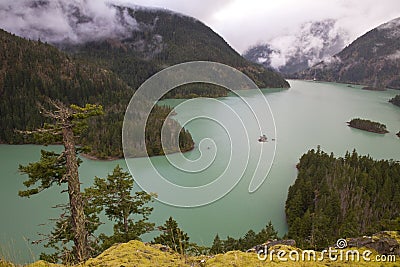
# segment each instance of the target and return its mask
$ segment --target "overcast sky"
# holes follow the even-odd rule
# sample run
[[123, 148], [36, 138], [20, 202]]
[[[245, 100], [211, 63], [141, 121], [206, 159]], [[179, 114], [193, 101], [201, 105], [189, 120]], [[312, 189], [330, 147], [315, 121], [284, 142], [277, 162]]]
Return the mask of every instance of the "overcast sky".
[[242, 52], [250, 46], [259, 43], [265, 42], [279, 35], [297, 32], [299, 24], [309, 21], [329, 18], [338, 19], [340, 25], [348, 31], [351, 41], [373, 28], [396, 17], [400, 17], [400, 0], [116, 0], [122, 2], [127, 2], [139, 5], [165, 8], [195, 17], [204, 22], [222, 36], [237, 51]]

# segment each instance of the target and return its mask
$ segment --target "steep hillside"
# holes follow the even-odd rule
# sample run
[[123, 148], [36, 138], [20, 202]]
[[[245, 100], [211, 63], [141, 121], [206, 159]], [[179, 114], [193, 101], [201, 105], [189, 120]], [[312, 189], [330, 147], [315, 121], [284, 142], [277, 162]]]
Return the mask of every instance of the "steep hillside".
[[[0, 37], [0, 142], [13, 144], [17, 143], [32, 142], [32, 139], [26, 139], [21, 135], [15, 133], [15, 129], [23, 130], [38, 128], [44, 121], [37, 107], [37, 102], [43, 102], [45, 97], [59, 99], [64, 102], [82, 105], [86, 103], [94, 103], [103, 105], [106, 113], [105, 115], [90, 122], [89, 130], [81, 137], [81, 143], [92, 146], [94, 155], [102, 158], [122, 156], [121, 137], [122, 120], [128, 102], [134, 91], [130, 87], [110, 71], [93, 65], [71, 59], [69, 56], [50, 45], [39, 42], [26, 40], [1, 30]], [[156, 141], [160, 139], [159, 133], [163, 118], [170, 110], [166, 108], [157, 107], [148, 125], [149, 133], [146, 137], [150, 145], [148, 149], [152, 155], [162, 153]], [[193, 144], [189, 133], [184, 133], [184, 140], [188, 139], [189, 143]], [[190, 145], [183, 150], [191, 149]]]
[[136, 89], [141, 82], [155, 72], [171, 65], [189, 61], [213, 61], [223, 63], [239, 69], [255, 81], [259, 87], [289, 87], [288, 83], [279, 75], [272, 71], [266, 70], [259, 65], [249, 62], [232, 49], [225, 41], [211, 29], [196, 19], [163, 10], [156, 10], [115, 6], [119, 17], [125, 17], [136, 21], [136, 28], [130, 32], [130, 36], [125, 38], [110, 38], [77, 44], [62, 42], [56, 43], [59, 47], [79, 58], [90, 60], [94, 61], [112, 70], [131, 86]]
[[23, 0], [5, 5], [0, 5], [0, 15], [2, 19], [3, 28], [18, 35], [35, 40], [39, 39], [54, 44], [68, 52], [86, 60], [92, 60], [101, 66], [112, 70], [133, 88], [137, 88], [142, 82], [157, 71], [174, 64], [195, 60], [214, 61], [226, 64], [239, 69], [245, 73], [261, 87], [289, 87], [288, 83], [278, 74], [264, 69], [259, 65], [247, 61], [229, 46], [222, 38], [206, 25], [195, 19], [184, 15], [161, 9], [151, 9], [128, 4], [122, 5], [112, 1], [105, 3], [101, 1], [95, 4], [89, 1], [69, 0]]
[[[279, 53], [279, 50], [273, 48], [270, 44], [266, 43], [265, 44], [261, 44], [253, 46], [249, 48], [243, 53], [243, 57], [249, 60], [249, 61], [263, 65], [265, 68], [269, 69], [273, 69], [272, 63], [274, 55]], [[278, 68], [280, 67], [276, 66], [274, 67]]]
[[75, 103], [81, 105], [88, 102], [99, 103], [99, 99], [104, 99], [101, 104], [108, 105], [111, 100], [123, 92], [132, 90], [117, 77], [108, 71], [88, 65], [77, 63], [56, 48], [44, 43], [26, 40], [0, 30], [0, 41], [0, 114], [0, 140], [4, 142], [17, 143], [22, 141], [22, 137], [14, 134], [13, 129], [32, 129], [43, 122], [36, 105], [36, 101], [43, 101], [43, 96], [57, 98], [68, 103]]
[[311, 68], [299, 73], [296, 77], [304, 79], [311, 79], [315, 77], [318, 80], [363, 84], [376, 89], [389, 88], [400, 89], [400, 29], [400, 18], [397, 18], [374, 29], [361, 36], [348, 46], [330, 59], [319, 63]]

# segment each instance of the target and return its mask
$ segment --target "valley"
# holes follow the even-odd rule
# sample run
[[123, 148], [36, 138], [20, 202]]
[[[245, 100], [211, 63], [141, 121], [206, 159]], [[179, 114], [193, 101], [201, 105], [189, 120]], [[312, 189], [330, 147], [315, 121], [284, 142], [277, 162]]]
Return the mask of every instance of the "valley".
[[[243, 235], [250, 229], [257, 231], [271, 220], [280, 237], [287, 232], [285, 204], [289, 186], [295, 182], [297, 173], [295, 166], [303, 153], [312, 148], [316, 149], [319, 144], [324, 151], [332, 152], [341, 157], [355, 148], [360, 155], [370, 155], [375, 159], [389, 159], [400, 160], [397, 147], [399, 141], [397, 136], [399, 109], [386, 101], [397, 94], [397, 90], [389, 90], [382, 92], [362, 90], [361, 86], [350, 88], [342, 84], [306, 82], [290, 80], [291, 89], [263, 90], [274, 113], [277, 129], [276, 143], [277, 147], [276, 155], [269, 175], [259, 190], [251, 194], [247, 191], [251, 177], [251, 172], [255, 167], [255, 162], [251, 160], [247, 171], [239, 184], [225, 197], [209, 205], [195, 208], [179, 208], [156, 202], [152, 204], [154, 211], [150, 218], [154, 223], [161, 224], [171, 215], [178, 221], [181, 228], [188, 233], [192, 241], [202, 245], [211, 246], [214, 236], [218, 233], [221, 238], [229, 236], [237, 238]], [[36, 233], [46, 231], [51, 225], [40, 226], [46, 219], [57, 215], [57, 210], [51, 208], [53, 203], [61, 203], [66, 196], [60, 197], [60, 189], [54, 188], [44, 194], [28, 200], [19, 198], [16, 193], [21, 189], [24, 178], [16, 172], [19, 164], [25, 164], [37, 159], [42, 146], [20, 145], [16, 146], [2, 145], [0, 151], [3, 169], [1, 193], [4, 202], [14, 204], [1, 206], [0, 213], [7, 214], [8, 219], [2, 222], [1, 227], [5, 231], [0, 243], [7, 244], [12, 240], [19, 262], [31, 261], [30, 249], [37, 255], [44, 249], [40, 246], [28, 245], [24, 238], [35, 241], [38, 237]], [[225, 169], [229, 154], [228, 140], [224, 137], [223, 130], [219, 125], [206, 120], [196, 120], [186, 126], [191, 133], [196, 144], [205, 137], [213, 138], [216, 142], [220, 157], [203, 176], [201, 172], [195, 176], [180, 171], [171, 166], [164, 156], [153, 157], [152, 162], [161, 173], [165, 174], [171, 182], [186, 186], [197, 186], [209, 183]], [[82, 158], [83, 162], [80, 169], [83, 187], [91, 186], [93, 177], [110, 173], [117, 163], [125, 168], [125, 160], [107, 161], [95, 161]], [[361, 115], [386, 124], [390, 133], [383, 136], [346, 127], [346, 121]], [[178, 113], [175, 117], [178, 122], [182, 122], [196, 114], [199, 109], [189, 108]], [[223, 102], [242, 107], [240, 98], [232, 96], [221, 98]], [[146, 177], [152, 173], [146, 168], [137, 168], [135, 175]], [[184, 154], [191, 159], [196, 159], [199, 155], [199, 149], [197, 145], [194, 150]], [[162, 104], [175, 106], [185, 100], [181, 99], [163, 100]], [[243, 158], [239, 153], [233, 156], [233, 169]], [[258, 146], [257, 129], [249, 129], [253, 134], [253, 145]], [[100, 229], [108, 233], [112, 231], [111, 225], [104, 225]], [[145, 234], [142, 239], [149, 242], [155, 234]], [[250, 90], [249, 91], [247, 101], [255, 101]], [[203, 223], [212, 214], [212, 223]], [[51, 147], [45, 149], [59, 151], [61, 147]], [[337, 109], [338, 101], [346, 108]], [[244, 143], [238, 149], [245, 150]], [[140, 165], [141, 158], [135, 159]], [[172, 158], [179, 159], [173, 153]], [[202, 108], [215, 109], [210, 106]], [[212, 152], [205, 149], [205, 153]], [[36, 211], [33, 215], [30, 210]]]
[[[0, 267], [31, 266], [256, 266], [264, 265], [293, 266], [299, 262], [286, 262], [273, 252], [306, 254], [323, 257], [326, 249], [335, 249], [341, 253], [367, 252], [376, 262], [356, 262], [363, 266], [395, 266], [400, 254], [400, 157], [399, 153], [400, 77], [400, 21], [397, 3], [384, 0], [378, 9], [359, 1], [312, 3], [305, 1], [255, 4], [237, 0], [214, 3], [190, 1], [180, 5], [177, 1], [144, 1], [44, 0], [0, 2], [0, 215]], [[304, 266], [354, 266], [349, 260], [339, 263], [331, 259], [311, 262], [302, 261]], [[270, 259], [260, 259], [271, 251]]]

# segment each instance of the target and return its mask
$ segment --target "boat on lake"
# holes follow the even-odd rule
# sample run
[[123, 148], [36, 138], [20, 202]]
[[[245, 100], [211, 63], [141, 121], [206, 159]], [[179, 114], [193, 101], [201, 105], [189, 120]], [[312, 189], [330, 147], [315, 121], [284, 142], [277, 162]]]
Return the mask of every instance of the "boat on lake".
[[260, 142], [267, 142], [267, 138], [265, 134], [261, 136], [260, 137], [258, 140]]

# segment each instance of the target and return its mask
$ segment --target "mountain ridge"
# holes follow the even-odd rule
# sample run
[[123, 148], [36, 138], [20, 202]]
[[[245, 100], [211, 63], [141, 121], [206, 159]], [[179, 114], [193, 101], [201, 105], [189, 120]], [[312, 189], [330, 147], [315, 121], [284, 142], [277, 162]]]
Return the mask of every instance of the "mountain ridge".
[[[259, 65], [246, 60], [239, 54], [220, 36], [209, 27], [197, 19], [167, 10], [119, 4], [111, 2], [94, 7], [88, 2], [58, 0], [53, 2], [48, 0], [43, 0], [31, 2], [25, 0], [19, 5], [15, 4], [9, 9], [0, 8], [0, 15], [6, 16], [5, 23], [11, 30], [25, 37], [44, 40], [58, 47], [71, 55], [95, 62], [100, 65], [105, 64], [131, 86], [135, 89], [142, 82], [155, 72], [172, 65], [189, 61], [213, 61], [229, 65], [242, 71], [252, 79], [260, 87], [289, 87], [288, 83], [277, 73], [266, 70]], [[129, 66], [125, 61], [130, 61], [133, 67], [137, 67], [140, 63], [153, 70], [136, 76], [143, 76], [139, 82], [134, 83], [123, 74]], [[43, 21], [50, 20], [59, 20], [61, 26], [44, 24], [37, 19], [43, 17]], [[6, 23], [11, 19], [22, 16], [22, 23]], [[112, 53], [113, 58], [105, 56], [106, 53]], [[46, 14], [58, 14], [57, 18]]]
[[[229, 46], [225, 40], [200, 21], [183, 15], [161, 10], [134, 9], [127, 7], [116, 6], [108, 21], [115, 24], [114, 18], [120, 18], [119, 24], [109, 27], [117, 30], [117, 35], [81, 42], [72, 42], [65, 38], [58, 42], [56, 28], [42, 28], [35, 24], [30, 25], [44, 35], [37, 41], [27, 40], [1, 31], [3, 37], [0, 41], [3, 59], [0, 63], [0, 69], [3, 75], [0, 79], [0, 91], [3, 97], [0, 104], [0, 127], [3, 131], [0, 136], [0, 141], [4, 143], [16, 143], [33, 142], [15, 134], [14, 129], [29, 130], [40, 126], [44, 121], [39, 115], [35, 103], [42, 96], [54, 97], [69, 103], [84, 105], [86, 102], [104, 104], [107, 114], [89, 123], [91, 130], [81, 140], [93, 147], [93, 155], [99, 158], [118, 158], [123, 156], [121, 140], [122, 124], [127, 103], [135, 91], [144, 81], [157, 72], [171, 65], [192, 60], [206, 60], [215, 61], [233, 66], [245, 73], [261, 87], [289, 87], [288, 83], [277, 73], [264, 70], [261, 66], [248, 62]], [[65, 6], [60, 5], [63, 1], [40, 0], [27, 3], [26, 10], [21, 10], [22, 19], [27, 19], [20, 25], [26, 25], [36, 14], [40, 19], [49, 6], [58, 8], [55, 13], [66, 12], [69, 22], [74, 26], [72, 36], [87, 33], [84, 27], [93, 26], [95, 35], [104, 26], [95, 15], [106, 18], [111, 14], [108, 6], [102, 11], [104, 15], [94, 14], [78, 1], [73, 1]], [[150, 156], [163, 154], [155, 127], [160, 125], [162, 119], [168, 112], [168, 108], [156, 107], [151, 127], [146, 128], [146, 135], [151, 141], [150, 146], [139, 148], [142, 152], [147, 149]], [[189, 98], [198, 96], [217, 97], [226, 95], [226, 89], [200, 85], [197, 89], [192, 87], [178, 89], [167, 97]], [[182, 131], [184, 147], [182, 151], [193, 149], [193, 142], [189, 133]], [[121, 39], [119, 33], [128, 33], [118, 28], [122, 24], [132, 31]], [[52, 45], [43, 43], [47, 41], [58, 46], [63, 52]], [[0, 4], [0, 14], [4, 14], [4, 9]], [[19, 88], [20, 90], [7, 90], [3, 88]], [[13, 48], [8, 47], [7, 43], [13, 43]], [[176, 147], [167, 150], [176, 151]], [[50, 37], [44, 38], [48, 32]], [[7, 9], [10, 14], [14, 11]], [[69, 71], [66, 75], [63, 70]]]
[[[113, 71], [118, 74], [130, 85], [137, 89], [138, 84], [133, 83], [128, 77], [121, 75], [129, 66], [127, 60], [134, 64], [138, 61], [142, 64], [152, 65], [154, 70], [158, 71], [169, 66], [190, 61], [210, 61], [222, 63], [238, 69], [250, 77], [260, 87], [289, 87], [288, 83], [278, 74], [264, 69], [259, 65], [250, 62], [241, 57], [225, 40], [202, 22], [193, 18], [161, 10], [153, 10], [149, 11], [145, 9], [134, 10], [128, 7], [117, 7], [118, 11], [133, 16], [139, 25], [147, 25], [142, 27], [143, 31], [133, 31], [131, 38], [119, 39], [110, 39], [87, 43], [80, 45], [68, 45], [61, 48], [65, 51], [82, 58], [89, 60], [95, 60], [99, 58], [108, 64]], [[116, 55], [111, 61], [103, 55], [112, 53]]]
[[295, 78], [306, 79], [315, 79], [324, 81], [361, 84], [377, 89], [387, 88], [400, 89], [400, 34], [398, 28], [400, 24], [400, 18], [396, 18], [373, 29], [361, 36], [327, 61], [323, 61], [310, 68], [295, 74]]
[[253, 62], [259, 63], [268, 69], [273, 69], [285, 75], [289, 75], [307, 68], [322, 60], [335, 54], [341, 50], [345, 46], [348, 36], [347, 32], [339, 26], [337, 21], [333, 19], [326, 19], [318, 21], [310, 21], [302, 24], [297, 31], [293, 34], [282, 35], [274, 38], [263, 44], [253, 46], [244, 52], [243, 56]]

